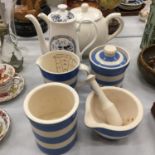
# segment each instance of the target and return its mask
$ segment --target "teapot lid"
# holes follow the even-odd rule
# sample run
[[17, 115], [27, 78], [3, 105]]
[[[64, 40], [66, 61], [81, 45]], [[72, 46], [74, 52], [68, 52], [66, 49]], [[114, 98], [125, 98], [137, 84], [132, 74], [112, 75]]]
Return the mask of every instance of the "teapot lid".
[[90, 19], [94, 21], [99, 20], [101, 17], [102, 19], [102, 12], [100, 10], [93, 7], [90, 7], [88, 3], [84, 3], [80, 6], [82, 7], [78, 7], [71, 10], [72, 13], [76, 16], [76, 20], [79, 22], [83, 19]]
[[114, 68], [119, 67], [125, 65], [128, 61], [127, 55], [121, 51], [119, 51], [119, 48], [118, 48], [113, 45], [107, 45], [102, 49], [98, 49], [98, 48], [90, 53], [90, 59], [93, 63], [102, 67]]
[[59, 4], [61, 5], [58, 5], [58, 10], [51, 13], [50, 16], [51, 21], [55, 23], [65, 23], [73, 21], [75, 18], [74, 14], [67, 10], [67, 5], [63, 4]]

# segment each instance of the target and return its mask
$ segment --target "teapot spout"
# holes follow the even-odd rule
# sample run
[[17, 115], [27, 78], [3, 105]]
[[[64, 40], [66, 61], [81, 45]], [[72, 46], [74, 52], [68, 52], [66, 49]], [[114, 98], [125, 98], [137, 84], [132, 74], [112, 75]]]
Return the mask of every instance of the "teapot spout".
[[49, 51], [47, 44], [44, 38], [42, 30], [40, 25], [36, 18], [32, 15], [31, 14], [27, 14], [25, 17], [29, 19], [33, 24], [36, 30], [38, 36], [39, 42], [40, 40], [40, 45], [42, 53], [43, 54], [44, 54]]

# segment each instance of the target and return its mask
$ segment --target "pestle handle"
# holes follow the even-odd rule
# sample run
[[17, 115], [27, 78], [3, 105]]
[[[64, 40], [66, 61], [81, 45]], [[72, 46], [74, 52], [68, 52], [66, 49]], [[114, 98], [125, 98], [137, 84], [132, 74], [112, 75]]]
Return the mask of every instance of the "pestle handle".
[[98, 96], [99, 98], [99, 99], [105, 108], [110, 106], [109, 105], [107, 102], [109, 102], [108, 98], [106, 96], [103, 92], [99, 85], [98, 84], [95, 79], [95, 75], [90, 75], [92, 74], [88, 75], [87, 79], [91, 85], [92, 88]]
[[106, 118], [107, 123], [111, 124], [112, 125], [119, 126], [123, 124], [122, 119], [117, 109], [114, 104], [114, 103], [111, 102], [106, 96], [98, 84], [95, 79], [95, 75], [88, 75], [87, 79], [90, 83], [92, 88], [95, 92], [98, 97], [101, 104], [102, 104], [102, 108], [104, 115]]

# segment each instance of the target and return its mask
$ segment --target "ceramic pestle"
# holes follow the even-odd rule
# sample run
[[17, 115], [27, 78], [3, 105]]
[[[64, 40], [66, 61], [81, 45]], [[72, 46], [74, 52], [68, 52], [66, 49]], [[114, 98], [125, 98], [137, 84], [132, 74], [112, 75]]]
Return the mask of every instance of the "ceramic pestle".
[[114, 104], [114, 103], [111, 102], [106, 96], [100, 87], [97, 83], [95, 79], [95, 75], [88, 75], [87, 79], [89, 82], [92, 88], [98, 97], [99, 100], [102, 105], [103, 115], [104, 118], [105, 116], [106, 122], [107, 123], [111, 125], [120, 126], [123, 124], [122, 119], [117, 109]]

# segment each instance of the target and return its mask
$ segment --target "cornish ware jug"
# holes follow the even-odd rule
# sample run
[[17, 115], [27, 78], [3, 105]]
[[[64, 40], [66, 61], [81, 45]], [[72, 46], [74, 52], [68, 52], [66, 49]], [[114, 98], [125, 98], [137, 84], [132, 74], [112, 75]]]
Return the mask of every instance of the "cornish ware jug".
[[[100, 45], [102, 45], [112, 39], [116, 36], [122, 31], [124, 24], [123, 19], [122, 21], [121, 14], [119, 13], [113, 13], [105, 17], [102, 16], [102, 12], [98, 9], [93, 7], [90, 7], [87, 3], [83, 3], [81, 6], [73, 9], [70, 11], [76, 16], [76, 20], [77, 26], [82, 20], [86, 19], [90, 19], [96, 23], [99, 34], [97, 37], [97, 39], [93, 45], [84, 53], [84, 55], [88, 55], [89, 52], [94, 48]], [[92, 24], [88, 21], [89, 22], [86, 22], [82, 25], [80, 30], [78, 33], [80, 40], [79, 38], [80, 48], [82, 49], [90, 42], [93, 37], [95, 33], [95, 30]], [[118, 22], [119, 23], [119, 27], [113, 34], [109, 35], [108, 31], [108, 27], [109, 23], [112, 19], [116, 19]]]
[[[98, 32], [97, 27], [95, 23], [89, 19], [85, 19], [81, 21], [80, 22], [78, 26], [76, 26], [76, 19], [74, 15], [70, 12], [65, 9], [67, 9], [67, 5], [63, 4], [59, 4], [61, 5], [58, 5], [58, 10], [53, 12], [52, 12], [47, 16], [43, 13], [39, 14], [38, 16], [44, 20], [46, 21], [50, 30], [49, 42], [48, 45], [46, 43], [42, 32], [38, 22], [36, 18], [32, 15], [26, 15], [26, 19], [27, 17], [30, 21], [31, 20], [35, 27], [40, 41], [41, 48], [43, 53], [53, 50], [65, 50], [70, 51], [76, 53], [80, 58], [84, 52], [96, 41], [98, 34]], [[93, 37], [92, 37], [90, 42], [88, 43], [84, 49], [80, 51], [79, 46], [78, 36], [77, 31], [80, 31], [80, 28], [83, 23], [88, 22], [88, 21], [92, 23], [95, 29], [95, 32]]]

